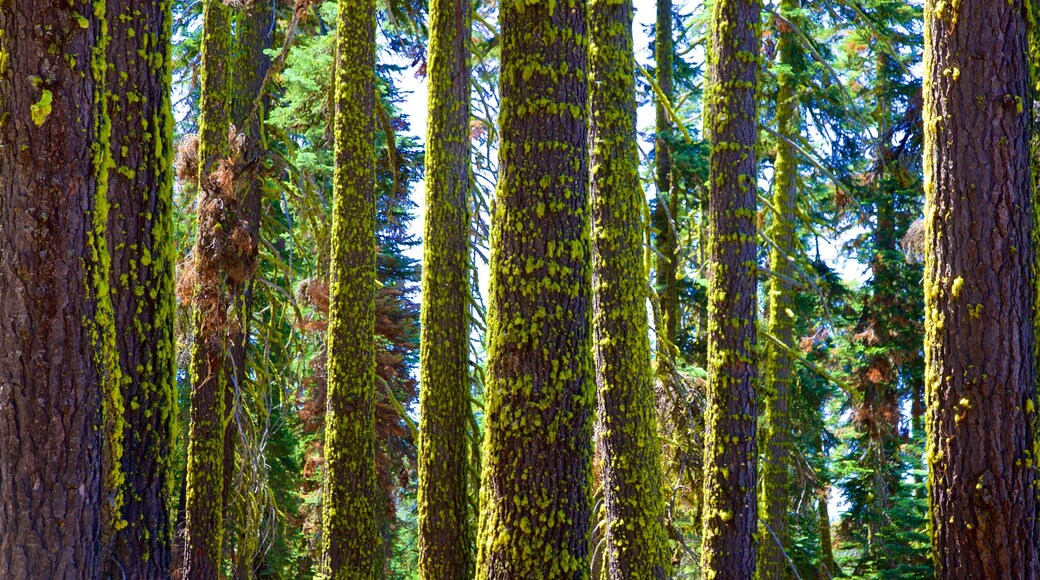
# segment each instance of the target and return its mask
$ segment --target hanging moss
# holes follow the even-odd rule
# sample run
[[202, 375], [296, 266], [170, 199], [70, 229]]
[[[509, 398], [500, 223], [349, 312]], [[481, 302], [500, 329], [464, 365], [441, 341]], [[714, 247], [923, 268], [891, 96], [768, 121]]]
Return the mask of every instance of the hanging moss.
[[467, 506], [467, 427], [469, 415], [469, 272], [469, 71], [470, 5], [464, 0], [433, 0], [430, 4], [429, 89], [426, 160], [426, 202], [423, 265], [420, 371], [420, 435], [418, 461], [419, 565], [422, 579], [454, 578], [464, 580], [473, 574], [473, 538]]
[[556, 3], [509, 0], [501, 4], [502, 37], [500, 178], [492, 218], [490, 295], [488, 329], [488, 372], [477, 572], [479, 578], [587, 578], [589, 574], [589, 519], [594, 398], [590, 332], [590, 267], [586, 121], [587, 105], [585, 3], [577, 0]]
[[326, 468], [322, 512], [322, 573], [328, 578], [352, 580], [383, 577], [384, 552], [376, 521], [380, 505], [376, 484], [374, 404], [375, 373], [374, 347], [376, 258], [375, 221], [374, 113], [375, 93], [375, 0], [360, 2], [340, 0], [337, 21], [337, 65], [335, 71], [335, 115], [334, 126], [335, 160], [329, 327], [327, 332], [328, 378], [325, 453]]
[[661, 474], [660, 440], [657, 433], [646, 302], [646, 273], [642, 257], [642, 209], [644, 202], [638, 176], [639, 159], [636, 140], [635, 91], [631, 1], [594, 0], [589, 3], [590, 52], [590, 141], [592, 148], [591, 185], [594, 347], [599, 404], [597, 429], [603, 456], [608, 576], [613, 579], [668, 577], [670, 560], [663, 523], [664, 513]]
[[708, 377], [706, 414], [702, 565], [706, 578], [747, 578], [753, 574], [755, 561], [756, 493], [757, 360], [755, 355], [757, 296], [756, 223], [757, 187], [756, 183], [757, 83], [760, 3], [756, 0], [717, 0], [713, 7], [710, 40], [714, 55], [709, 68], [706, 113], [711, 146], [710, 161], [709, 241], [708, 336]]

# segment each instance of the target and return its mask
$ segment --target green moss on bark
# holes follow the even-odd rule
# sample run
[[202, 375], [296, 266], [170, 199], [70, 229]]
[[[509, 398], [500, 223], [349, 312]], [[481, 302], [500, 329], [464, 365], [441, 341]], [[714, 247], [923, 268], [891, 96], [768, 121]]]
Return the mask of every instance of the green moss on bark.
[[228, 136], [230, 124], [230, 81], [228, 72], [231, 61], [231, 11], [221, 0], [205, 0], [203, 8], [202, 69], [199, 144], [199, 230], [193, 254], [196, 283], [193, 298], [193, 323], [195, 330], [191, 367], [192, 392], [187, 464], [185, 561], [187, 577], [217, 578], [221, 569], [224, 528], [223, 497], [224, 475], [224, 426], [227, 414], [224, 393], [226, 388], [225, 367], [227, 352], [227, 298], [224, 291], [225, 280], [214, 254], [216, 248], [227, 243], [223, 238], [228, 234], [212, 224], [221, 222], [219, 214], [224, 208], [218, 202], [225, 192], [217, 175], [229, 155]]
[[337, 21], [338, 63], [335, 70], [335, 115], [334, 128], [335, 156], [329, 328], [327, 333], [328, 379], [325, 448], [326, 471], [322, 510], [322, 575], [327, 578], [352, 580], [383, 577], [384, 552], [377, 524], [380, 501], [376, 487], [374, 401], [375, 376], [374, 347], [376, 258], [375, 219], [374, 113], [375, 93], [375, 0], [359, 2], [340, 0]]
[[592, 440], [594, 401], [590, 322], [591, 314], [587, 139], [587, 43], [584, 1], [534, 2], [527, 0], [508, 0], [502, 4], [502, 39], [500, 179], [492, 217], [488, 373], [477, 574], [481, 578], [587, 578], [589, 574], [589, 531]]
[[710, 38], [713, 54], [709, 69], [706, 115], [711, 146], [710, 163], [709, 239], [708, 338], [708, 378], [706, 414], [702, 565], [707, 578], [749, 578], [755, 567], [756, 493], [757, 362], [755, 353], [757, 297], [756, 224], [757, 182], [756, 178], [757, 92], [760, 3], [756, 0], [717, 0], [713, 7]]
[[470, 409], [468, 356], [469, 352], [469, 211], [469, 72], [470, 4], [465, 0], [434, 0], [430, 2], [429, 91], [426, 161], [426, 206], [424, 238], [420, 370], [422, 385], [420, 393], [420, 434], [418, 461], [419, 562], [421, 578], [466, 578], [473, 576], [473, 537], [467, 505], [468, 457], [467, 426]]
[[662, 494], [660, 442], [657, 431], [651, 363], [642, 241], [642, 210], [644, 202], [638, 176], [639, 161], [636, 139], [635, 90], [631, 0], [594, 0], [589, 3], [590, 53], [590, 124], [592, 151], [591, 182], [594, 347], [598, 398], [598, 435], [603, 455], [603, 482], [606, 508], [607, 568], [609, 578], [667, 578], [670, 561], [663, 523], [664, 503]]
[[[789, 398], [793, 384], [792, 359], [788, 351], [772, 342], [766, 342], [763, 374], [764, 421], [762, 427], [763, 453], [759, 516], [763, 525], [759, 535], [757, 577], [763, 580], [790, 578], [790, 569], [783, 552], [789, 547], [788, 538], [789, 477], [792, 459], [791, 424], [789, 413]], [[793, 261], [797, 245], [794, 228], [797, 210], [798, 174], [798, 153], [790, 143], [777, 140], [772, 205], [776, 209], [769, 235], [774, 244], [769, 255], [769, 270], [777, 274], [769, 279], [767, 299], [768, 309], [767, 331], [786, 345], [792, 345], [794, 337], [793, 307], [796, 289], [784, 279], [793, 279], [795, 275]], [[785, 23], [781, 28], [778, 44], [779, 60], [776, 118], [778, 132], [795, 143], [800, 133], [800, 75], [804, 67], [804, 60], [796, 31]], [[801, 0], [782, 0], [780, 7], [781, 15], [797, 23]]]

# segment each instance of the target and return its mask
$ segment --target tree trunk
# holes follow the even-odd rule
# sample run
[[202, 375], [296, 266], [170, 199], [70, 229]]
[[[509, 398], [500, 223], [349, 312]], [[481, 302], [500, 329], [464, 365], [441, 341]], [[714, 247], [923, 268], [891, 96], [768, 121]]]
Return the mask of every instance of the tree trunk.
[[[789, 412], [791, 387], [794, 379], [792, 358], [788, 351], [770, 341], [766, 344], [764, 366], [764, 421], [763, 430], [765, 451], [762, 465], [760, 518], [768, 529], [759, 534], [757, 577], [762, 580], [783, 579], [791, 576], [785, 553], [788, 547], [789, 476], [792, 456], [791, 423]], [[782, 140], [777, 140], [772, 203], [776, 211], [769, 234], [774, 244], [769, 254], [769, 269], [778, 275], [770, 277], [768, 284], [767, 332], [789, 347], [794, 341], [795, 288], [786, 280], [796, 276], [792, 261], [796, 253], [795, 221], [799, 180], [799, 156], [794, 146]], [[796, 142], [800, 133], [800, 76], [805, 64], [796, 30], [787, 22], [778, 21], [779, 28], [776, 119], [778, 133]], [[780, 5], [781, 15], [788, 19], [797, 19], [801, 10], [801, 0], [783, 0]]]
[[200, 127], [198, 139], [199, 178], [198, 215], [198, 234], [192, 257], [195, 279], [193, 314], [195, 333], [191, 367], [191, 419], [188, 437], [185, 561], [185, 578], [218, 579], [221, 570], [224, 527], [224, 439], [226, 412], [225, 396], [228, 318], [227, 269], [230, 260], [237, 260], [229, 234], [237, 224], [233, 212], [233, 195], [230, 170], [229, 126], [231, 43], [230, 9], [220, 0], [205, 0], [203, 5], [202, 72]]
[[757, 132], [756, 99], [760, 3], [756, 0], [717, 0], [713, 8], [710, 41], [714, 52], [710, 64], [707, 114], [711, 147], [709, 221], [709, 287], [708, 378], [706, 418], [702, 568], [717, 578], [747, 578], [754, 574], [756, 518], [756, 361], [755, 357], [757, 294], [756, 261], [756, 142]]
[[322, 570], [331, 579], [380, 578], [383, 573], [384, 552], [377, 522], [382, 499], [376, 487], [374, 400], [375, 374], [374, 357], [376, 256], [375, 221], [374, 109], [375, 101], [375, 1], [339, 0], [334, 135], [335, 163], [329, 328], [327, 332], [328, 376], [325, 452], [326, 469], [322, 513]]
[[116, 532], [104, 573], [112, 577], [161, 578], [170, 575], [172, 555], [171, 505], [174, 432], [176, 417], [173, 269], [173, 124], [170, 89], [171, 4], [140, 0], [108, 2], [111, 39], [107, 58], [114, 77], [109, 79], [110, 113], [114, 119], [111, 137], [114, 168], [109, 175], [109, 246], [116, 249], [112, 264], [111, 282], [123, 384], [124, 452], [122, 458], [122, 528]]
[[31, 3], [0, 2], [0, 300], [4, 313], [0, 337], [0, 576], [7, 578], [88, 578], [100, 576], [103, 505], [114, 506], [116, 498], [101, 495], [117, 489], [118, 449], [103, 441], [120, 422], [103, 420], [118, 416], [119, 372], [108, 283], [110, 265], [105, 231], [108, 214], [106, 173], [109, 161], [109, 124], [104, 100], [106, 35], [104, 5], [97, 12], [92, 3], [42, 0]]
[[1030, 120], [1023, 105], [1030, 99], [1026, 53], [1026, 8], [1020, 0], [1009, 2], [966, 0], [954, 5], [925, 3], [925, 85], [924, 93], [926, 225], [925, 299], [926, 303], [925, 365], [931, 529], [937, 577], [1038, 577], [1040, 570], [1036, 516], [1036, 447], [1031, 422], [1036, 411], [1033, 312], [1034, 288], [1029, 140]]
[[[672, 374], [673, 346], [677, 340], [678, 318], [678, 289], [676, 277], [678, 266], [676, 252], [677, 244], [675, 212], [678, 208], [672, 190], [671, 176], [672, 166], [670, 146], [667, 139], [673, 129], [666, 104], [659, 97], [656, 107], [655, 167], [658, 196], [653, 218], [653, 226], [657, 234], [656, 285], [660, 303], [661, 320], [656, 321], [658, 338], [657, 371], [659, 378], [669, 384]], [[672, 36], [672, 0], [657, 0], [657, 15], [655, 37], [656, 81], [664, 97], [671, 100], [673, 95], [673, 74], [674, 44]], [[666, 341], [666, 345], [661, 344], [662, 339]]]
[[467, 420], [470, 415], [469, 360], [469, 122], [470, 77], [468, 47], [470, 36], [470, 4], [463, 0], [432, 0], [430, 4], [429, 88], [429, 115], [426, 160], [426, 211], [421, 320], [421, 367], [418, 511], [420, 577], [429, 579], [452, 578], [463, 580], [473, 575], [472, 546], [473, 538], [468, 511], [468, 487]]
[[599, 404], [597, 433], [602, 446], [606, 525], [608, 577], [614, 580], [630, 578], [666, 579], [670, 556], [663, 526], [664, 504], [662, 493], [660, 443], [657, 432], [646, 301], [646, 273], [643, 258], [643, 195], [638, 176], [639, 162], [636, 135], [636, 112], [631, 0], [593, 0], [589, 5], [590, 53], [590, 141], [593, 150], [591, 176], [594, 347]]
[[[248, 478], [260, 475], [246, 466], [239, 467], [237, 445], [240, 439], [239, 424], [250, 425], [249, 421], [238, 422], [235, 418], [245, 401], [256, 400], [247, 393], [247, 387], [265, 389], [268, 385], [247, 385], [248, 376], [245, 372], [253, 308], [253, 276], [258, 264], [258, 244], [264, 188], [262, 160], [265, 154], [264, 139], [261, 117], [265, 114], [266, 99], [260, 99], [261, 106], [253, 110], [271, 62], [265, 51], [274, 47], [275, 2], [255, 1], [234, 13], [234, 89], [231, 105], [231, 121], [242, 138], [241, 151], [236, 163], [235, 196], [240, 202], [240, 217], [253, 243], [244, 256], [243, 279], [228, 290], [232, 302], [225, 406], [229, 419], [224, 435], [224, 473], [229, 474], [224, 483], [223, 502], [225, 507], [227, 544], [233, 545], [236, 574], [248, 573], [254, 563], [258, 546], [260, 521], [253, 497], [241, 491], [243, 487], [259, 483]], [[236, 492], [243, 501], [235, 502]]]
[[502, 4], [502, 97], [500, 179], [493, 215], [484, 459], [477, 573], [481, 579], [589, 577], [589, 525], [594, 394], [590, 319], [591, 313], [587, 140], [587, 52], [584, 2], [566, 5], [508, 0]]

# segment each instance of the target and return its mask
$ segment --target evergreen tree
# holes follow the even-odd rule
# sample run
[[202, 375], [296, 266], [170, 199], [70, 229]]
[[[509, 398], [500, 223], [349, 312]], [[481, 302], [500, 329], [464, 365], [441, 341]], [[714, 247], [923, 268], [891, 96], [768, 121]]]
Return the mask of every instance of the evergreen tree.
[[106, 546], [105, 576], [137, 578], [160, 578], [169, 574], [172, 562], [173, 526], [170, 518], [173, 480], [173, 454], [176, 414], [173, 267], [173, 125], [170, 84], [171, 10], [170, 2], [139, 1], [119, 2], [107, 2], [111, 37], [107, 58], [110, 65], [108, 88], [113, 166], [109, 174], [108, 244], [114, 251], [110, 280], [121, 369], [124, 435], [121, 469], [124, 481], [117, 504], [122, 506], [111, 545]]
[[467, 426], [470, 413], [469, 374], [469, 160], [470, 76], [468, 46], [470, 38], [470, 4], [463, 0], [434, 0], [430, 3], [429, 90], [429, 113], [426, 159], [426, 217], [424, 246], [421, 371], [422, 382], [420, 420], [418, 509], [419, 564], [422, 578], [469, 578], [473, 573], [470, 544], [473, 540], [467, 510], [468, 457]]
[[328, 377], [325, 446], [326, 469], [322, 513], [322, 573], [331, 579], [378, 578], [384, 571], [382, 541], [377, 525], [378, 507], [375, 458], [375, 279], [376, 274], [375, 223], [376, 219], [374, 148], [375, 83], [375, 4], [370, 0], [362, 4], [342, 0], [338, 1], [333, 134], [335, 149], [335, 168], [327, 346], [328, 350]]
[[1035, 436], [1031, 415], [1037, 412], [1032, 314], [1034, 295], [1031, 192], [1029, 165], [1029, 118], [1023, 111], [1031, 92], [1028, 85], [1026, 8], [1022, 2], [998, 3], [972, 0], [950, 5], [928, 1], [925, 6], [925, 76], [924, 91], [926, 226], [925, 300], [926, 304], [925, 353], [930, 505], [936, 575], [942, 577], [1040, 576], [1035, 490], [1036, 480]]
[[585, 2], [560, 3], [508, 0], [501, 5], [502, 96], [500, 176], [492, 219], [487, 388], [485, 395], [485, 430], [477, 572], [481, 579], [588, 577], [591, 467], [594, 402], [591, 333], [587, 138], [587, 58]]
[[796, 276], [794, 264], [798, 241], [795, 235], [800, 160], [794, 145], [801, 132], [800, 97], [800, 78], [805, 65], [799, 38], [795, 29], [801, 10], [801, 0], [782, 0], [777, 26], [779, 32], [776, 105], [775, 114], [778, 135], [784, 137], [776, 143], [772, 196], [773, 222], [767, 234], [772, 243], [769, 255], [769, 269], [773, 274], [767, 285], [767, 332], [783, 345], [767, 340], [763, 368], [764, 402], [763, 455], [759, 517], [763, 527], [758, 547], [757, 576], [762, 579], [782, 579], [790, 576], [786, 552], [789, 545], [788, 524], [790, 473], [793, 455], [791, 437], [790, 398], [794, 376], [792, 359], [787, 349], [794, 341], [794, 301], [796, 289], [789, 282]]
[[711, 144], [709, 222], [709, 268], [708, 386], [706, 417], [702, 568], [720, 578], [749, 578], [755, 570], [756, 492], [756, 428], [757, 410], [755, 384], [757, 373], [755, 355], [757, 294], [756, 235], [757, 186], [756, 182], [757, 86], [760, 3], [756, 0], [717, 0], [713, 8], [707, 101], [708, 135]]
[[589, 63], [591, 171], [594, 353], [599, 404], [597, 429], [603, 457], [603, 479], [606, 513], [607, 570], [609, 578], [666, 578], [668, 570], [668, 550], [663, 526], [664, 506], [662, 494], [660, 445], [656, 425], [647, 310], [645, 303], [647, 273], [643, 257], [642, 191], [638, 177], [639, 160], [636, 139], [635, 88], [631, 1], [592, 0], [589, 4], [590, 59]]

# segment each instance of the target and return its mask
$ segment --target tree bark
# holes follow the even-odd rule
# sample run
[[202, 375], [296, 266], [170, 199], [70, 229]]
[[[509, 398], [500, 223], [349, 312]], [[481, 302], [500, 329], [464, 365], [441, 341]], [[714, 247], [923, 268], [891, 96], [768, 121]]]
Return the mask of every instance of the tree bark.
[[709, 67], [707, 110], [710, 137], [709, 268], [708, 388], [706, 418], [702, 568], [719, 579], [752, 577], [755, 567], [756, 497], [756, 322], [757, 298], [756, 235], [757, 184], [756, 161], [757, 120], [756, 101], [760, 3], [756, 0], [717, 0], [713, 8], [710, 40], [713, 52]]
[[479, 579], [589, 577], [589, 532], [592, 438], [594, 403], [592, 356], [587, 139], [587, 56], [585, 3], [558, 4], [509, 0], [502, 3], [502, 93], [500, 180], [493, 215], [484, 458], [477, 570]]
[[422, 579], [456, 578], [462, 580], [473, 576], [472, 545], [474, 540], [467, 505], [468, 458], [467, 419], [470, 415], [469, 360], [469, 160], [470, 76], [468, 46], [470, 36], [470, 4], [463, 0], [432, 0], [430, 4], [429, 88], [429, 113], [426, 159], [426, 193], [420, 363], [422, 386], [420, 393], [420, 434], [418, 460], [419, 564]]
[[322, 512], [322, 570], [327, 577], [337, 579], [378, 578], [383, 574], [384, 553], [377, 520], [382, 500], [376, 486], [374, 400], [375, 376], [375, 284], [376, 276], [374, 128], [375, 100], [375, 1], [339, 0], [334, 135], [335, 161], [329, 328], [327, 332], [328, 376], [325, 452], [326, 470]]
[[599, 406], [597, 431], [603, 455], [603, 480], [606, 510], [607, 574], [610, 579], [645, 578], [666, 579], [669, 566], [669, 552], [663, 525], [664, 505], [662, 493], [660, 443], [657, 431], [646, 300], [646, 276], [643, 254], [643, 195], [638, 176], [639, 162], [636, 135], [636, 112], [631, 0], [592, 0], [589, 4], [590, 54], [590, 141], [592, 148], [591, 180], [594, 348]]
[[[790, 394], [794, 378], [792, 358], [788, 351], [770, 341], [766, 343], [763, 374], [764, 414], [763, 434], [765, 451], [762, 464], [760, 517], [764, 524], [758, 547], [757, 577], [763, 580], [783, 579], [791, 576], [785, 552], [789, 546], [788, 535], [789, 484], [792, 453], [790, 406]], [[793, 263], [798, 241], [795, 235], [795, 222], [799, 181], [799, 158], [795, 146], [778, 139], [774, 167], [772, 207], [776, 209], [769, 235], [774, 244], [769, 254], [769, 269], [778, 275], [769, 278], [767, 300], [767, 332], [789, 347], [794, 341], [795, 288], [787, 281], [796, 277]], [[778, 132], [793, 142], [797, 142], [801, 129], [800, 98], [800, 76], [804, 67], [804, 60], [797, 32], [788, 22], [778, 22], [779, 34], [778, 47], [780, 69], [777, 73], [776, 119]], [[783, 0], [779, 6], [781, 15], [788, 19], [799, 20], [801, 0]]]
[[926, 306], [925, 373], [931, 526], [936, 573], [938, 578], [1040, 576], [1036, 506], [1036, 441], [1032, 421], [1037, 411], [1032, 313], [1034, 288], [1029, 140], [1030, 120], [1023, 103], [1029, 104], [1026, 7], [1021, 0], [1006, 2], [966, 0], [956, 4], [925, 2], [925, 80], [924, 89], [926, 229], [925, 300]]
[[173, 270], [173, 124], [170, 88], [171, 4], [167, 2], [108, 0], [111, 41], [107, 57], [113, 76], [109, 80], [109, 109], [114, 121], [111, 138], [114, 167], [110, 170], [108, 240], [114, 250], [111, 281], [122, 381], [124, 436], [121, 467], [123, 475], [121, 518], [105, 565], [105, 574], [113, 577], [161, 578], [170, 576], [172, 553], [172, 523], [170, 519], [174, 436], [176, 409]]
[[108, 283], [110, 266], [105, 230], [109, 207], [106, 202], [109, 125], [104, 103], [106, 34], [104, 6], [97, 12], [91, 2], [41, 1], [30, 3], [0, 2], [0, 303], [4, 304], [0, 335], [0, 576], [7, 578], [88, 578], [100, 575], [102, 520], [103, 489], [115, 484], [102, 469], [116, 465], [120, 457], [106, 442], [102, 421], [102, 413], [115, 414], [119, 379]]
[[232, 204], [229, 134], [231, 39], [230, 9], [220, 0], [205, 0], [203, 5], [202, 72], [199, 150], [198, 236], [193, 251], [195, 286], [193, 298], [193, 321], [195, 332], [191, 368], [191, 418], [188, 439], [185, 557], [185, 578], [218, 579], [221, 570], [224, 529], [224, 440], [226, 413], [226, 360], [228, 348], [228, 297], [226, 291], [228, 262], [237, 258], [231, 248], [229, 234], [235, 226]]

